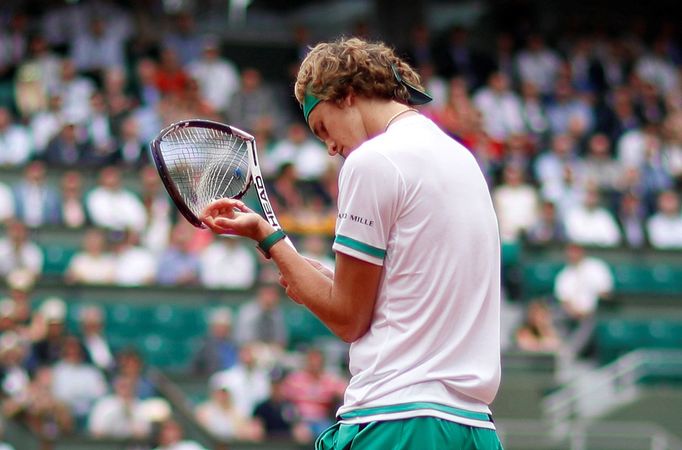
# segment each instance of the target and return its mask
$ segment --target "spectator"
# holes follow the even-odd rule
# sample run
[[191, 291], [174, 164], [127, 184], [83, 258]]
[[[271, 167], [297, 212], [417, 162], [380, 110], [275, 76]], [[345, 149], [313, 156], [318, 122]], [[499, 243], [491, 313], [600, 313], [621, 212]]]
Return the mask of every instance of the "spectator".
[[[431, 31], [428, 25], [424, 23], [418, 23], [410, 28], [410, 38], [401, 52], [407, 62], [413, 67], [421, 67], [425, 65], [431, 65], [435, 64], [434, 45], [432, 41]], [[299, 62], [306, 56], [302, 53], [299, 57]]]
[[265, 346], [277, 354], [286, 347], [288, 340], [288, 333], [280, 300], [282, 294], [281, 289], [277, 284], [263, 283], [258, 286], [255, 299], [249, 301], [240, 307], [238, 312], [236, 330], [236, 340], [242, 345], [249, 343], [257, 343], [261, 346]]
[[292, 439], [296, 442], [302, 444], [309, 443], [314, 439], [308, 427], [300, 421], [300, 415], [296, 407], [293, 402], [286, 398], [284, 390], [284, 383], [285, 377], [281, 370], [275, 369], [271, 373], [270, 395], [268, 398], [256, 405], [253, 415], [255, 421], [261, 429], [265, 438], [270, 439]]
[[38, 310], [34, 315], [32, 325], [35, 334], [31, 352], [31, 361], [28, 367], [32, 369], [40, 366], [47, 365], [52, 365], [57, 362], [63, 353], [66, 335], [65, 319], [67, 312], [67, 307], [63, 300], [57, 297], [51, 297], [43, 301]]
[[137, 62], [135, 67], [134, 90], [134, 94], [142, 106], [148, 107], [154, 109], [158, 103], [162, 95], [161, 90], [157, 84], [157, 71], [160, 70], [156, 62], [150, 58], [140, 58]]
[[603, 92], [611, 89], [615, 90], [626, 84], [630, 64], [627, 45], [625, 39], [615, 36], [607, 39], [602, 46], [601, 51], [596, 52], [597, 64], [598, 62], [597, 71], [598, 75], [597, 88], [598, 92]]
[[196, 21], [190, 12], [186, 11], [179, 11], [173, 18], [171, 31], [163, 36], [162, 43], [163, 48], [172, 49], [177, 56], [181, 65], [186, 66], [199, 59], [201, 55], [201, 50], [203, 47], [204, 38], [197, 33], [196, 28]]
[[31, 326], [32, 312], [31, 297], [32, 291], [35, 281], [35, 276], [29, 271], [25, 269], [13, 270], [6, 278], [7, 292], [8, 297], [13, 303], [13, 308], [12, 315], [15, 328], [23, 340], [30, 341], [36, 337], [32, 332]]
[[[637, 87], [637, 94], [635, 102], [635, 109], [638, 115], [642, 120], [657, 123], [663, 123], [669, 110], [669, 105], [665, 102], [658, 85], [647, 80], [637, 80], [636, 89]], [[674, 88], [671, 92], [662, 94], [665, 96], [675, 92]]]
[[596, 310], [599, 300], [610, 297], [613, 287], [613, 277], [607, 264], [597, 258], [586, 256], [584, 248], [578, 244], [571, 243], [566, 246], [566, 267], [559, 272], [555, 281], [555, 296], [561, 303], [563, 310], [572, 318], [579, 319], [593, 314]]
[[637, 116], [634, 105], [632, 89], [626, 86], [618, 86], [609, 92], [605, 100], [604, 104], [598, 104], [596, 111], [596, 118], [598, 122], [598, 126], [613, 142], [617, 143], [625, 132], [639, 128], [641, 124], [641, 119]]
[[306, 353], [304, 368], [288, 375], [284, 381], [284, 387], [285, 397], [296, 406], [302, 421], [308, 428], [312, 436], [316, 437], [332, 424], [336, 409], [343, 397], [347, 382], [341, 378], [326, 370], [324, 366], [324, 355], [319, 349], [311, 348]]
[[120, 286], [142, 286], [154, 283], [157, 271], [157, 259], [151, 251], [140, 245], [138, 233], [132, 230], [127, 230], [123, 232], [115, 246], [115, 266], [114, 283]]
[[222, 57], [220, 53], [220, 44], [217, 39], [213, 38], [204, 40], [201, 57], [189, 64], [187, 71], [198, 82], [201, 95], [212, 107], [216, 111], [223, 113], [229, 111], [231, 101], [234, 94], [239, 88], [240, 81], [237, 66], [231, 61]]
[[581, 139], [594, 128], [594, 115], [591, 105], [584, 99], [575, 93], [570, 80], [564, 77], [558, 79], [555, 86], [553, 99], [547, 106], [546, 110], [551, 130], [554, 134], [571, 133], [576, 139]]
[[75, 169], [85, 162], [87, 157], [92, 152], [92, 147], [90, 142], [82, 136], [81, 129], [74, 118], [66, 116], [63, 120], [59, 132], [48, 143], [42, 157], [49, 166], [67, 167]]
[[294, 164], [290, 162], [285, 162], [279, 168], [278, 172], [269, 189], [270, 198], [274, 205], [275, 211], [282, 211], [284, 217], [280, 218], [285, 222], [294, 218], [297, 211], [303, 207], [305, 201], [301, 184], [298, 179], [298, 175]]
[[662, 152], [663, 160], [666, 164], [667, 171], [673, 179], [677, 188], [682, 190], [682, 110], [677, 112], [671, 113], [665, 121], [663, 129], [665, 139]]
[[519, 349], [530, 352], [555, 352], [559, 350], [561, 343], [559, 333], [554, 324], [552, 314], [550, 309], [543, 301], [535, 300], [530, 303], [526, 310], [526, 316], [523, 322], [516, 332], [516, 343]]
[[594, 55], [596, 42], [587, 35], [578, 35], [570, 43], [570, 48], [567, 53], [566, 60], [563, 65], [564, 76], [570, 79], [571, 83], [576, 89], [579, 94], [589, 94], [595, 91], [594, 78]]
[[543, 152], [535, 159], [533, 168], [535, 177], [539, 183], [541, 192], [543, 198], [557, 202], [563, 193], [567, 170], [570, 170], [571, 174], [580, 178], [581, 172], [581, 163], [579, 159], [576, 155], [574, 138], [567, 134], [557, 134], [552, 136], [549, 150]]
[[90, 224], [90, 219], [86, 210], [83, 189], [83, 180], [80, 172], [73, 170], [67, 170], [62, 176], [60, 182], [61, 193], [60, 204], [60, 215], [64, 226], [71, 229], [78, 229]]
[[21, 402], [28, 393], [30, 382], [30, 376], [28, 371], [25, 366], [25, 362], [27, 355], [27, 347], [20, 335], [11, 330], [4, 330], [0, 336], [0, 398], [17, 402]]
[[92, 364], [105, 374], [109, 374], [114, 370], [115, 364], [115, 359], [111, 347], [107, 338], [104, 333], [105, 318], [101, 307], [93, 304], [89, 304], [80, 308], [78, 315], [78, 320], [80, 336], [87, 361]]
[[583, 166], [585, 182], [596, 186], [602, 192], [612, 197], [618, 188], [619, 182], [623, 175], [621, 166], [618, 161], [614, 160], [611, 155], [611, 141], [605, 134], [595, 133], [589, 137], [587, 148], [587, 155], [584, 161]]
[[148, 145], [149, 140], [144, 137], [141, 130], [138, 115], [131, 114], [126, 116], [122, 119], [115, 157], [115, 159], [127, 167], [138, 169], [149, 164], [150, 160]]
[[210, 288], [248, 289], [255, 283], [258, 268], [256, 256], [252, 250], [247, 248], [243, 242], [237, 238], [228, 236], [223, 236], [209, 245], [200, 256], [200, 279], [203, 286]]
[[17, 324], [15, 321], [15, 316], [16, 308], [15, 301], [9, 297], [4, 298], [0, 299], [0, 340], [4, 333], [16, 333], [17, 329]]
[[162, 184], [161, 180], [155, 167], [147, 165], [139, 171], [140, 185], [141, 183], [140, 194], [145, 211], [145, 215], [147, 219], [142, 238], [143, 245], [157, 254], [167, 247], [171, 231], [171, 226], [172, 215], [175, 211], [171, 206], [168, 195]]
[[246, 67], [241, 71], [240, 87], [233, 97], [228, 118], [231, 123], [239, 124], [240, 127], [248, 131], [253, 130], [264, 117], [268, 117], [272, 121], [275, 130], [281, 130], [281, 121], [284, 116], [283, 112], [277, 103], [271, 87], [264, 82], [261, 72], [257, 69], [252, 67]]
[[172, 419], [169, 419], [161, 423], [158, 433], [158, 446], [153, 449], [156, 450], [206, 450], [205, 448], [195, 441], [182, 439], [184, 438], [184, 431], [179, 423]]
[[288, 127], [286, 137], [277, 143], [268, 157], [272, 159], [279, 169], [285, 164], [290, 163], [294, 164], [297, 179], [309, 183], [313, 183], [317, 180], [322, 177], [329, 164], [329, 158], [324, 147], [318, 141], [311, 138], [308, 130], [302, 122], [293, 122]]
[[45, 163], [41, 161], [33, 161], [26, 165], [22, 179], [14, 185], [15, 211], [16, 218], [20, 220], [26, 225], [32, 228], [36, 228], [45, 225], [55, 225], [61, 222], [61, 217], [59, 203], [59, 197], [57, 191], [47, 181], [46, 177], [47, 169]]
[[444, 106], [431, 111], [434, 121], [446, 132], [464, 142], [467, 142], [474, 130], [478, 125], [478, 113], [469, 97], [468, 86], [466, 81], [461, 77], [454, 77], [449, 80], [448, 93], [449, 91], [448, 99]]
[[122, 377], [129, 378], [135, 381], [135, 396], [143, 400], [156, 396], [156, 389], [154, 384], [151, 380], [146, 370], [145, 362], [140, 354], [135, 348], [127, 347], [118, 352], [116, 356], [117, 362], [116, 373], [115, 377]]
[[659, 192], [673, 188], [673, 180], [663, 159], [662, 141], [659, 136], [649, 141], [646, 146], [644, 155], [644, 159], [640, 168], [640, 178], [643, 200], [649, 209], [649, 211], [653, 211], [656, 207], [656, 198]]
[[658, 209], [656, 213], [646, 220], [646, 228], [649, 241], [654, 248], [661, 249], [678, 249], [682, 248], [682, 215], [680, 212], [680, 202], [678, 194], [674, 191], [669, 190], [661, 192], [658, 196]]
[[62, 100], [60, 95], [50, 95], [46, 101], [47, 107], [36, 112], [31, 118], [29, 122], [29, 127], [35, 150], [37, 157], [43, 157], [49, 143], [58, 135], [61, 130], [63, 125], [62, 108]]
[[490, 74], [486, 85], [478, 90], [473, 97], [473, 103], [483, 115], [483, 129], [495, 140], [501, 142], [507, 139], [510, 134], [524, 132], [524, 126], [522, 110], [522, 104], [517, 94], [511, 90], [510, 81], [504, 73], [496, 71]]
[[102, 168], [100, 173], [98, 186], [89, 192], [86, 197], [86, 205], [87, 211], [92, 220], [94, 225], [108, 230], [123, 231], [129, 228], [138, 233], [144, 229], [147, 219], [144, 206], [138, 196], [123, 186], [119, 169], [113, 166]]
[[202, 426], [213, 436], [217, 438], [222, 442], [236, 440], [245, 441], [256, 441], [262, 439], [261, 429], [252, 421], [248, 415], [244, 415], [236, 406], [233, 401], [232, 394], [229, 387], [224, 385], [210, 385], [210, 398], [199, 404], [195, 410], [195, 416], [198, 423]]
[[130, 112], [136, 105], [135, 101], [129, 92], [128, 87], [127, 70], [123, 68], [113, 68], [108, 70], [104, 73], [102, 93], [110, 117], [112, 134], [117, 138], [122, 134], [122, 123], [124, 119], [130, 115]]
[[660, 140], [659, 131], [657, 124], [650, 122], [646, 122], [639, 127], [629, 129], [619, 137], [616, 143], [616, 155], [618, 160], [625, 168], [640, 168], [644, 165], [646, 158], [646, 151], [648, 147], [657, 146]]
[[582, 205], [576, 206], [567, 211], [564, 221], [567, 233], [569, 239], [577, 243], [585, 245], [605, 246], [606, 247], [618, 245], [621, 241], [620, 231], [613, 215], [610, 211], [600, 205], [600, 193], [596, 187], [592, 186], [586, 190]]
[[577, 355], [586, 350], [591, 340], [595, 322], [594, 317], [600, 301], [611, 296], [613, 288], [613, 276], [607, 264], [598, 258], [586, 256], [583, 247], [578, 244], [571, 243], [566, 246], [566, 265], [557, 275], [554, 282], [554, 294], [560, 304], [563, 325], [566, 329], [567, 345], [573, 355]]
[[135, 394], [135, 379], [124, 377], [119, 377], [114, 380], [114, 392], [97, 400], [94, 405], [88, 417], [88, 430], [91, 436], [98, 438], [131, 439], [143, 439], [149, 436], [151, 432], [151, 424], [146, 416], [142, 402]]
[[635, 73], [642, 79], [654, 84], [662, 92], [667, 93], [679, 88], [680, 77], [679, 70], [671, 59], [668, 53], [669, 49], [669, 43], [662, 33], [654, 40], [651, 51], [648, 51], [639, 58], [634, 69]]
[[116, 270], [116, 260], [107, 247], [107, 242], [105, 233], [101, 229], [91, 228], [86, 230], [83, 236], [83, 240], [82, 249], [75, 254], [70, 261], [65, 274], [65, 281], [68, 283], [85, 284], [113, 284], [115, 280]]
[[75, 36], [70, 46], [71, 56], [78, 71], [90, 73], [101, 78], [105, 71], [112, 68], [123, 68], [125, 64], [125, 42], [128, 36], [121, 32], [121, 29], [111, 22], [113, 18], [105, 18], [99, 15], [95, 15], [90, 18], [88, 25], [84, 28], [75, 30]]
[[536, 84], [531, 81], [526, 81], [522, 83], [520, 90], [521, 100], [521, 112], [525, 127], [525, 131], [528, 133], [534, 146], [537, 147], [544, 143], [547, 138], [550, 131], [550, 125], [547, 115], [545, 103]]
[[[61, 62], [59, 56], [50, 49], [44, 37], [40, 34], [34, 34], [29, 38], [28, 45], [29, 56], [23, 59], [17, 69], [15, 77], [16, 101], [19, 109], [24, 117], [31, 117], [38, 114], [51, 104], [54, 97], [50, 94], [55, 92], [56, 84], [60, 74]], [[37, 144], [35, 149], [40, 150]]]
[[160, 62], [158, 68], [155, 72], [155, 83], [157, 88], [162, 95], [169, 95], [178, 96], [182, 94], [188, 85], [190, 78], [183, 68], [176, 52], [171, 48], [166, 47], [161, 51]]
[[11, 188], [4, 183], [0, 182], [0, 223], [4, 222], [8, 219], [14, 217], [15, 206], [14, 205], [14, 200]]
[[172, 231], [169, 246], [160, 253], [156, 277], [157, 284], [166, 285], [193, 285], [198, 283], [200, 270], [200, 261], [198, 253], [191, 248], [193, 235], [192, 230], [189, 229], [186, 222], [181, 222], [176, 224]]
[[27, 162], [33, 153], [33, 149], [30, 134], [27, 128], [18, 122], [14, 122], [10, 109], [0, 104], [0, 167], [5, 166], [20, 166]]
[[209, 382], [210, 386], [225, 388], [231, 392], [234, 404], [237, 409], [243, 416], [251, 417], [256, 405], [267, 398], [270, 394], [270, 385], [268, 376], [268, 372], [257, 364], [254, 348], [253, 344], [245, 344], [240, 348], [239, 355], [239, 362], [229, 369], [215, 373], [210, 378]]
[[208, 322], [208, 334], [204, 337], [198, 350], [196, 353], [192, 362], [192, 370], [195, 374], [208, 375], [221, 371], [231, 369], [238, 361], [238, 357], [239, 351], [235, 342], [232, 337], [232, 314], [228, 307], [221, 307], [213, 310], [209, 313]]
[[98, 168], [115, 163], [116, 141], [114, 134], [112, 120], [112, 116], [105, 101], [104, 95], [99, 91], [95, 91], [90, 98], [90, 113], [83, 123], [83, 127], [87, 141], [91, 144], [92, 148], [82, 159], [82, 164]]
[[490, 63], [484, 55], [476, 50], [474, 48], [470, 41], [470, 31], [462, 26], [454, 26], [448, 32], [447, 37], [442, 44], [436, 46], [434, 55], [439, 74], [448, 79], [454, 76], [458, 76], [466, 80], [467, 85], [475, 89], [479, 88], [484, 83], [490, 67]]
[[19, 399], [5, 400], [2, 406], [5, 417], [18, 419], [26, 425], [32, 434], [40, 438], [52, 441], [69, 434], [74, 430], [74, 421], [68, 406], [53, 394], [53, 369], [48, 366], [41, 366], [36, 370], [27, 391], [27, 395]]
[[11, 77], [16, 68], [25, 58], [27, 47], [27, 28], [29, 24], [27, 13], [17, 10], [13, 11], [10, 7], [9, 14], [9, 18], [5, 18], [6, 22], [0, 32], [0, 80]]
[[101, 371], [91, 364], [86, 362], [81, 342], [74, 336], [66, 336], [64, 340], [63, 349], [61, 357], [54, 365], [53, 372], [53, 391], [55, 396], [69, 406], [79, 428], [84, 426], [94, 402], [107, 393], [107, 383]]
[[6, 238], [0, 238], [0, 276], [6, 276], [15, 270], [22, 269], [29, 271], [34, 278], [41, 274], [43, 267], [43, 254], [40, 248], [37, 244], [30, 240], [28, 229], [23, 223], [14, 219], [12, 219], [6, 222]]
[[62, 100], [63, 108], [63, 114], [71, 119], [74, 123], [81, 124], [86, 121], [90, 112], [90, 99], [92, 95], [97, 89], [93, 81], [83, 76], [79, 75], [73, 60], [67, 58], [62, 61], [60, 76], [56, 85], [54, 94], [59, 95]]
[[520, 235], [525, 232], [536, 222], [538, 217], [539, 201], [536, 189], [531, 185], [525, 182], [523, 172], [517, 167], [513, 165], [507, 165], [503, 172], [503, 182], [494, 188], [492, 196], [498, 216], [501, 238], [505, 242], [516, 241]]
[[543, 36], [537, 32], [532, 33], [528, 36], [524, 47], [517, 53], [515, 63], [522, 83], [531, 82], [538, 88], [542, 96], [546, 98], [552, 94], [554, 86], [561, 62], [560, 57], [554, 49], [548, 47]]
[[616, 219], [621, 233], [623, 237], [624, 244], [630, 248], [642, 248], [647, 242], [647, 238], [645, 230], [645, 211], [638, 195], [632, 192], [625, 192], [620, 198], [617, 210]]

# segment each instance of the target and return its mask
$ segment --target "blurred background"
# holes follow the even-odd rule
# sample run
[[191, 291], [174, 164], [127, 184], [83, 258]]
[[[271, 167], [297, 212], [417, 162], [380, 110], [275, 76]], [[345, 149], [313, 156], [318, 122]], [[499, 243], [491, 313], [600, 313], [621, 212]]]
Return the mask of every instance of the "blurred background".
[[498, 215], [503, 246], [503, 381], [492, 411], [506, 450], [682, 449], [682, 235], [682, 22], [674, 1], [622, 2], [377, 0], [373, 1], [195, 0], [4, 0], [0, 5], [0, 422], [0, 450], [102, 449], [310, 449], [315, 436], [330, 423], [348, 380], [347, 347], [305, 310], [287, 299], [277, 283], [277, 272], [243, 239], [219, 238], [189, 225], [174, 209], [149, 158], [148, 142], [166, 125], [181, 118], [206, 118], [228, 123], [255, 134], [270, 195], [281, 223], [303, 253], [332, 265], [338, 161], [329, 157], [304, 124], [292, 90], [298, 64], [314, 43], [347, 35], [386, 41], [417, 69], [434, 101], [420, 110], [474, 153], [488, 181]]

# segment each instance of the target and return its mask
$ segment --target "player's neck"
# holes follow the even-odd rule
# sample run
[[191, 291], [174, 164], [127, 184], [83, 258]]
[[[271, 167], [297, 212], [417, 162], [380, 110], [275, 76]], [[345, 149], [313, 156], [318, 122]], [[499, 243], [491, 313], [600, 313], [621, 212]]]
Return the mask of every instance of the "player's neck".
[[370, 138], [376, 136], [385, 132], [389, 126], [404, 118], [414, 114], [416, 110], [407, 105], [391, 100], [389, 101], [377, 99], [363, 99], [358, 105], [361, 111], [367, 134]]

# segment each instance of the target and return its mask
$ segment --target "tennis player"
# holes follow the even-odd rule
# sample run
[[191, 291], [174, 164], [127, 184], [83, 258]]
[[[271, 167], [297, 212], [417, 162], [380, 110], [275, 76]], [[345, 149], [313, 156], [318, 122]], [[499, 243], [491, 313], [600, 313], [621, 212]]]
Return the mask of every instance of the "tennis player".
[[310, 309], [339, 337], [350, 344], [350, 379], [343, 405], [337, 412], [338, 422], [319, 437], [315, 449], [390, 450], [501, 449], [489, 408], [500, 382], [500, 251], [497, 222], [487, 185], [472, 154], [412, 107], [430, 100], [421, 89], [418, 75], [387, 46], [354, 38], [316, 45], [301, 64], [294, 91], [312, 132], [326, 144], [330, 156], [341, 155], [345, 160], [339, 178], [338, 216], [333, 250], [337, 253], [334, 273], [299, 255], [269, 223], [237, 200], [221, 199], [208, 206], [202, 219], [213, 231], [250, 237], [277, 265], [288, 296]]

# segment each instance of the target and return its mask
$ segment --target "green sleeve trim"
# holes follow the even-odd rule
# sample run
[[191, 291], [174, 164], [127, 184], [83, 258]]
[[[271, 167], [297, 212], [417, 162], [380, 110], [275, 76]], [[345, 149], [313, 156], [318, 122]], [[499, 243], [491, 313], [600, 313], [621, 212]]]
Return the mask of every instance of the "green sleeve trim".
[[437, 403], [425, 402], [413, 402], [382, 407], [366, 408], [359, 409], [348, 412], [341, 415], [341, 419], [348, 419], [383, 414], [387, 414], [426, 409], [439, 411], [460, 417], [477, 420], [491, 422], [490, 415], [485, 413], [479, 413], [451, 407]]
[[386, 254], [386, 250], [366, 244], [346, 236], [341, 235], [337, 235], [335, 239], [335, 243], [342, 245], [361, 252], [366, 254], [377, 258], [384, 259]]

